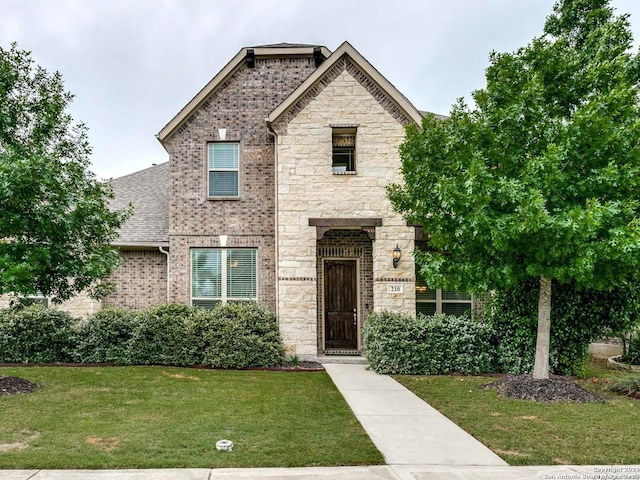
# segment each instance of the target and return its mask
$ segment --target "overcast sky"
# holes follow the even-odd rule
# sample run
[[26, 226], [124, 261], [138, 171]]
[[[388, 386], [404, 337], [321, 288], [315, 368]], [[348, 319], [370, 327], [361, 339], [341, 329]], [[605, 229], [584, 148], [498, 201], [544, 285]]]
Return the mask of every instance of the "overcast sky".
[[[93, 148], [93, 170], [99, 178], [118, 177], [167, 160], [168, 156], [155, 136], [200, 89], [243, 47], [283, 42], [323, 45], [333, 51], [346, 39], [419, 109], [446, 115], [456, 99], [484, 86], [484, 74], [490, 50], [513, 51], [541, 34], [545, 18], [551, 11], [554, 0], [325, 0], [318, 2], [294, 0], [0, 0], [0, 45], [7, 50], [15, 40], [20, 49], [31, 50], [34, 61], [49, 70], [61, 72], [67, 89], [76, 95], [71, 111], [76, 121], [86, 123]], [[617, 13], [630, 13], [636, 46], [640, 37], [640, 0], [612, 0]]]

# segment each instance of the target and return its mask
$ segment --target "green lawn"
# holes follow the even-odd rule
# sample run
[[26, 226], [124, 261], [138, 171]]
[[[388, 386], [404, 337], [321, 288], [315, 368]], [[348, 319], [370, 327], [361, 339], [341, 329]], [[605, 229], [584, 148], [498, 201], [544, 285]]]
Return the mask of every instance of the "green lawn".
[[612, 378], [621, 374], [592, 365], [586, 379], [579, 383], [586, 388], [597, 391], [606, 396], [607, 404], [545, 404], [505, 399], [497, 396], [495, 392], [481, 389], [480, 385], [496, 380], [488, 377], [432, 376], [396, 376], [397, 380], [490, 448], [511, 465], [596, 464], [640, 464], [640, 401], [608, 393], [607, 388]]
[[[0, 469], [123, 468], [319, 466], [381, 464], [383, 459], [358, 422], [326, 373], [203, 370], [166, 367], [109, 367], [103, 368], [14, 367], [0, 369], [0, 375], [22, 377], [38, 383], [39, 389], [34, 393], [0, 397]], [[221, 439], [228, 439], [234, 442], [233, 452], [218, 452], [214, 444]]]

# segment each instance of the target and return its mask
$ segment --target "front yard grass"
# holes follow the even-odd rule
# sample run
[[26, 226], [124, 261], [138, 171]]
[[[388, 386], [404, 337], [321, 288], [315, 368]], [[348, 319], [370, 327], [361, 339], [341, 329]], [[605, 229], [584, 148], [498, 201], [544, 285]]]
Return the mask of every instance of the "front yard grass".
[[[164, 468], [277, 467], [383, 464], [383, 457], [374, 446], [325, 372], [302, 373], [282, 372], [202, 370], [166, 367], [28, 367], [0, 368], [0, 375], [22, 377], [37, 383], [39, 387], [34, 393], [0, 397], [0, 469], [64, 469]], [[215, 444], [221, 439], [228, 439], [234, 443], [233, 452], [216, 451]]]
[[606, 404], [572, 404], [566, 403], [546, 404], [500, 398], [494, 391], [481, 390], [480, 386], [496, 379], [487, 377], [439, 376], [395, 376], [397, 380], [491, 449], [511, 465], [598, 464], [640, 464], [640, 401], [608, 392], [608, 387], [614, 378], [624, 374], [590, 364], [586, 379], [579, 381], [583, 387], [598, 392], [606, 398]]

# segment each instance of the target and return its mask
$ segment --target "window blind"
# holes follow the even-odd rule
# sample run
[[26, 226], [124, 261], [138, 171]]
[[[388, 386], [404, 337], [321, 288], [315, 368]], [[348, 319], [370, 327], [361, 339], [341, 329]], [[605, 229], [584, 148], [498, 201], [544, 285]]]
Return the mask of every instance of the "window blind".
[[222, 261], [221, 250], [211, 249], [200, 249], [192, 251], [192, 297], [207, 297], [220, 298], [222, 295]]
[[256, 250], [227, 250], [227, 297], [241, 299], [252, 298], [256, 298], [256, 279]]
[[209, 169], [238, 169], [239, 149], [239, 145], [236, 143], [209, 143]]
[[239, 192], [239, 143], [210, 143], [208, 147], [208, 193], [210, 197], [237, 197]]

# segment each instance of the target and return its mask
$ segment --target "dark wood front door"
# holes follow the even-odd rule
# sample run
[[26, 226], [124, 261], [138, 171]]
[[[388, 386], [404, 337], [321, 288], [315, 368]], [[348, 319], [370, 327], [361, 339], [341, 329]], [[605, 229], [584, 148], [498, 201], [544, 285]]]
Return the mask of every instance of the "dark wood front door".
[[357, 349], [358, 345], [357, 326], [357, 269], [356, 260], [326, 260], [324, 266], [324, 308], [325, 330], [325, 349]]

